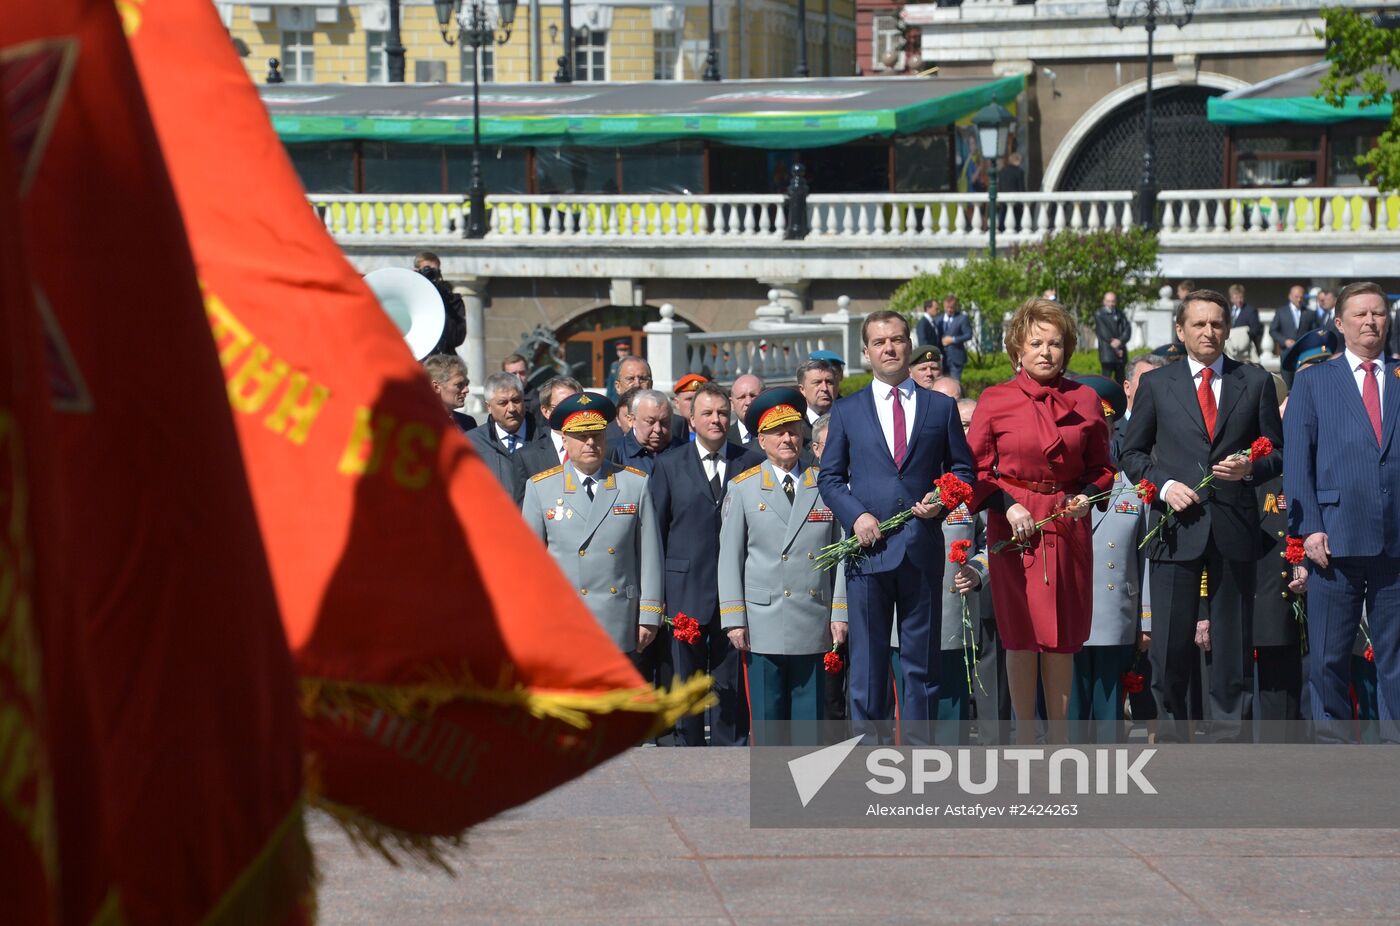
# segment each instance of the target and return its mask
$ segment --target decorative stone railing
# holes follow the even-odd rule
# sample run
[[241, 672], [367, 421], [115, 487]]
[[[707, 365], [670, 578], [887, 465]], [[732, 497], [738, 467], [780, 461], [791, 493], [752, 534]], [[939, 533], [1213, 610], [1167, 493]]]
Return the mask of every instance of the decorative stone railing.
[[848, 373], [864, 368], [860, 345], [860, 328], [863, 316], [850, 314], [848, 297], [838, 298], [838, 311], [818, 318], [816, 322], [789, 322], [789, 309], [779, 303], [780, 291], [772, 290], [767, 304], [758, 308], [748, 330], [692, 334], [689, 326], [674, 319], [675, 309], [670, 303], [660, 306], [660, 320], [643, 326], [647, 337], [647, 354], [656, 383], [670, 383], [689, 373], [701, 373], [720, 383], [730, 383], [740, 375], [756, 374], [770, 385], [795, 381], [798, 368], [817, 350], [831, 350], [846, 360]]
[[1207, 235], [1224, 240], [1247, 240], [1265, 236], [1363, 236], [1370, 238], [1400, 236], [1400, 195], [1379, 193], [1375, 188], [1303, 188], [1176, 191], [1161, 194], [1163, 241], [1179, 236]]
[[[601, 239], [620, 246], [659, 244], [766, 245], [905, 248], [946, 247], [960, 249], [984, 247], [988, 239], [988, 198], [982, 194], [812, 194], [808, 199], [809, 234], [801, 241], [785, 242], [788, 219], [783, 195], [636, 196], [570, 195], [490, 197], [490, 232], [484, 242], [508, 239], [522, 243], [595, 245]], [[1400, 195], [1380, 195], [1375, 188], [1306, 188], [1167, 191], [1160, 194], [1162, 243], [1199, 241], [1204, 235], [1222, 244], [1256, 245], [1262, 237], [1359, 236], [1381, 242], [1400, 237]], [[461, 236], [467, 203], [458, 196], [313, 195], [308, 198], [333, 236], [348, 242], [407, 240], [464, 242]], [[998, 198], [998, 242], [1005, 244], [1030, 242], [1062, 229], [1081, 231], [1126, 228], [1135, 221], [1132, 191], [1009, 193]]]

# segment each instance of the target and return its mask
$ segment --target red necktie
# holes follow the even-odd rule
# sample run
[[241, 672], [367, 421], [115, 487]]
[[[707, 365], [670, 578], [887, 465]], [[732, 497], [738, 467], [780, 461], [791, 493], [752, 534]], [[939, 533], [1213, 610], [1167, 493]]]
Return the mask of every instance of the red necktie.
[[1368, 414], [1375, 433], [1378, 445], [1381, 443], [1382, 431], [1379, 390], [1374, 373], [1377, 365], [1372, 361], [1364, 361], [1359, 365], [1366, 375], [1362, 390], [1363, 404]]
[[906, 422], [899, 388], [891, 388], [890, 395], [893, 401], [893, 457], [897, 468], [902, 466], [907, 452]]
[[1205, 426], [1208, 437], [1213, 438], [1216, 423], [1217, 407], [1210, 383], [1213, 371], [1208, 367], [1201, 370], [1201, 383], [1197, 392]]

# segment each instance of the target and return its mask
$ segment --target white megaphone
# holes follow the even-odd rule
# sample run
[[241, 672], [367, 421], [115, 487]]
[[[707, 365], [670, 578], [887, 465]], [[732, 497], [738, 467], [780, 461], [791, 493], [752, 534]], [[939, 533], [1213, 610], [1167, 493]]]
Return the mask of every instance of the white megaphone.
[[380, 303], [384, 311], [400, 331], [415, 359], [423, 360], [440, 341], [445, 325], [445, 311], [443, 301], [436, 287], [419, 273], [403, 268], [383, 268], [366, 275], [364, 279]]

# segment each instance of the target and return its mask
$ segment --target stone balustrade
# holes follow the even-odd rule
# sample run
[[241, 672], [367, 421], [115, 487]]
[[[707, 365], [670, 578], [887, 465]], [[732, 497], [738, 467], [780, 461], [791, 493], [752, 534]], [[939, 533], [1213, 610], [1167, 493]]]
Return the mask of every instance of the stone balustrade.
[[1400, 195], [1379, 193], [1375, 188], [1328, 188], [1304, 187], [1289, 189], [1252, 189], [1174, 192], [1161, 194], [1163, 240], [1179, 236], [1204, 235], [1220, 238], [1245, 238], [1262, 235], [1295, 237], [1310, 236], [1352, 236], [1372, 240], [1400, 240]]

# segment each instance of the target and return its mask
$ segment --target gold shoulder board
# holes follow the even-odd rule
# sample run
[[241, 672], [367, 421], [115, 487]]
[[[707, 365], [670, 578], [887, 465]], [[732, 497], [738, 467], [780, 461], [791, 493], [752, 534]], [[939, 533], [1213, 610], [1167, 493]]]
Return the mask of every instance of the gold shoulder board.
[[563, 470], [563, 464], [539, 473], [531, 477], [531, 482], [538, 482], [546, 478], [560, 474]]

